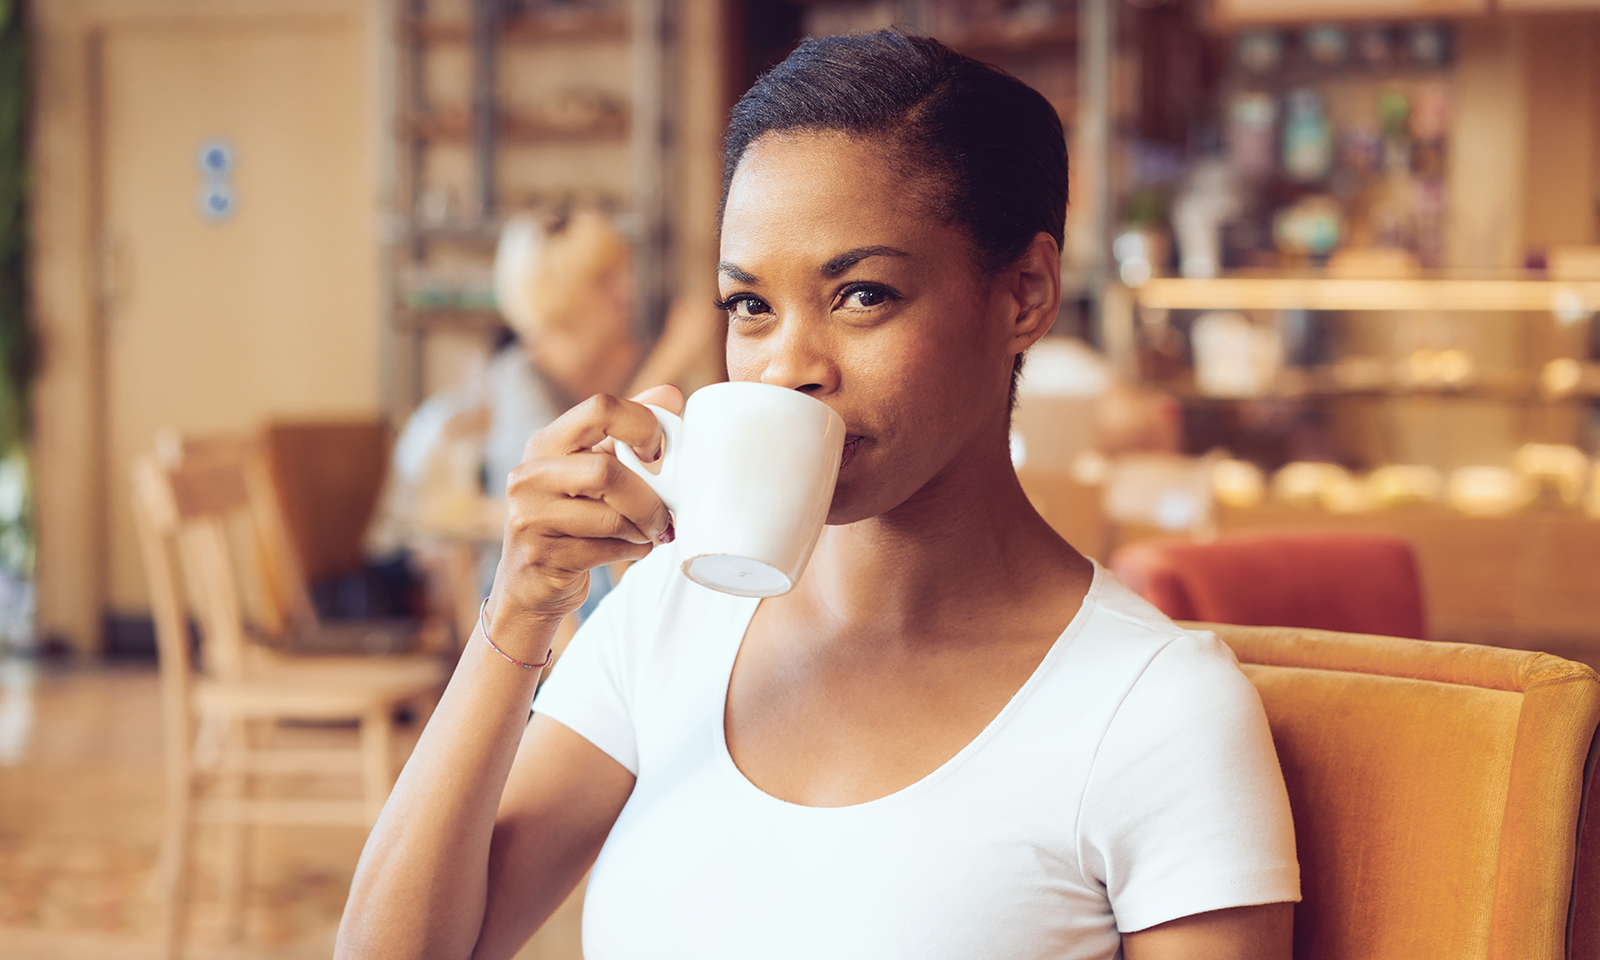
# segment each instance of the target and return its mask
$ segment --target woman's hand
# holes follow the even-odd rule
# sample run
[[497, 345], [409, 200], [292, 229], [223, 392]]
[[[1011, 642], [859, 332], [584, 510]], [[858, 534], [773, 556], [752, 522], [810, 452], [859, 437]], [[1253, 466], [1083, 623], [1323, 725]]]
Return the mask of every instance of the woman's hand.
[[[659, 456], [663, 432], [645, 402], [678, 412], [684, 401], [676, 387], [665, 385], [646, 390], [630, 401], [599, 394], [578, 405], [529, 440], [521, 464], [511, 473], [507, 486], [508, 509], [501, 559], [484, 617], [496, 639], [544, 635], [550, 627], [581, 606], [587, 594], [590, 570], [604, 563], [638, 559], [648, 554], [654, 544], [672, 540], [669, 512], [656, 493], [613, 455], [614, 441], [626, 442], [648, 462]], [[544, 659], [545, 650], [521, 650], [512, 639], [508, 653], [533, 663]]]

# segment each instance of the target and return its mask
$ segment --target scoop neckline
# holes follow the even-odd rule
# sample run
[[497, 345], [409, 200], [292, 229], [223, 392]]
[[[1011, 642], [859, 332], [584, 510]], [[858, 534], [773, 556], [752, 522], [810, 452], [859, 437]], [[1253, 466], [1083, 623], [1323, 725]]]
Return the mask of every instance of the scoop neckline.
[[716, 758], [725, 775], [730, 776], [740, 791], [754, 797], [758, 802], [809, 815], [823, 815], [882, 808], [906, 801], [932, 789], [962, 766], [1006, 725], [1050, 671], [1079, 632], [1096, 604], [1105, 579], [1105, 570], [1098, 561], [1089, 558], [1093, 566], [1091, 583], [1077, 611], [1024, 682], [989, 722], [958, 751], [924, 776], [888, 794], [856, 803], [834, 806], [816, 806], [794, 802], [772, 795], [753, 783], [732, 758], [727, 739], [727, 706], [733, 669], [761, 600], [751, 603], [722, 671], [719, 687], [721, 696], [716, 715]]

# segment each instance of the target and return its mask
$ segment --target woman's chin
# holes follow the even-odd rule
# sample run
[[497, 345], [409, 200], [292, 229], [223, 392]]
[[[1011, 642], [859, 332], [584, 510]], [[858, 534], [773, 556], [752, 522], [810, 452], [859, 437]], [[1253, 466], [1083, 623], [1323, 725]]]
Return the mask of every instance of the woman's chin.
[[895, 507], [898, 502], [884, 484], [863, 475], [865, 471], [856, 470], [850, 475], [841, 474], [836, 486], [826, 521], [827, 525], [843, 525], [856, 523], [882, 515]]
[[860, 511], [848, 502], [842, 502], [837, 493], [825, 521], [828, 526], [839, 526], [851, 524], [870, 518], [871, 514]]
[[868, 498], [861, 496], [855, 484], [848, 483], [842, 476], [835, 488], [826, 523], [831, 526], [844, 525], [858, 522], [869, 518], [875, 514], [867, 502]]

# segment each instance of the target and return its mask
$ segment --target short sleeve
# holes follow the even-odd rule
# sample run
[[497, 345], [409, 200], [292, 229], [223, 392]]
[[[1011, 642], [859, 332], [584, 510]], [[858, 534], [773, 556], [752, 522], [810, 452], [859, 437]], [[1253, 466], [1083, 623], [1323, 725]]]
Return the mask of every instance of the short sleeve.
[[1286, 790], [1260, 698], [1225, 645], [1209, 634], [1187, 634], [1156, 653], [1127, 694], [1106, 731], [1087, 784], [1079, 820], [1079, 844], [1085, 872], [1103, 883], [1119, 930], [1125, 934], [1199, 912], [1300, 899], [1293, 827]]
[[578, 733], [637, 776], [639, 763], [634, 720], [634, 692], [642, 654], [659, 624], [658, 614], [666, 580], [673, 567], [670, 549], [658, 547], [650, 556], [632, 566], [617, 587], [609, 592], [579, 629], [533, 701], [533, 709], [556, 720]]

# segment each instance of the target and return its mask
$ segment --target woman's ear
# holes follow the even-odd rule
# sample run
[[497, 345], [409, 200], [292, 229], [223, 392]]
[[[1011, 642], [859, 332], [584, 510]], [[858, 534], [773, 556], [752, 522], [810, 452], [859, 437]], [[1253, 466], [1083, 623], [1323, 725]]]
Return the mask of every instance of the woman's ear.
[[1050, 330], [1057, 316], [1061, 298], [1060, 249], [1055, 239], [1047, 233], [1039, 232], [1007, 274], [1012, 290], [1014, 313], [1007, 332], [1011, 339], [1010, 347], [1011, 353], [1021, 353], [1044, 336]]

